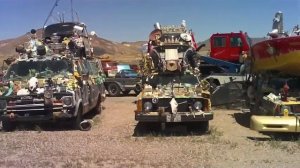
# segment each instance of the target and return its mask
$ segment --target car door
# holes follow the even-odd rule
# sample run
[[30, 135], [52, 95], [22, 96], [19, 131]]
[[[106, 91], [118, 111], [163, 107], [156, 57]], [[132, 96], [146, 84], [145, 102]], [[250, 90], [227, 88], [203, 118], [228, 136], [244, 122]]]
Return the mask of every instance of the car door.
[[90, 108], [94, 108], [96, 105], [98, 100], [99, 92], [99, 88], [97, 84], [98, 73], [97, 66], [97, 62], [96, 62], [92, 60], [88, 60], [87, 62], [86, 60], [86, 65], [88, 69], [89, 73], [89, 76], [88, 83], [90, 91], [89, 98]]
[[89, 76], [89, 74], [87, 66], [85, 62], [85, 60], [78, 60], [78, 62], [80, 66], [81, 70], [80, 74], [82, 83], [81, 86], [82, 99], [83, 109], [83, 113], [87, 113], [90, 109], [89, 107], [90, 105], [89, 100], [89, 96], [91, 92], [89, 86], [88, 80]]

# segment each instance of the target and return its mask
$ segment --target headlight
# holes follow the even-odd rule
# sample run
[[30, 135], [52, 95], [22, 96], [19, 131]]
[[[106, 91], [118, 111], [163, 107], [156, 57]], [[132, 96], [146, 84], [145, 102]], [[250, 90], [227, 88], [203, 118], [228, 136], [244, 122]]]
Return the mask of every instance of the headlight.
[[66, 87], [64, 86], [59, 86], [58, 88], [57, 86], [57, 91], [60, 92], [66, 92]]
[[70, 96], [64, 96], [66, 97], [62, 97], [62, 101], [64, 105], [69, 106], [71, 106], [73, 101], [73, 98]]
[[201, 102], [199, 101], [195, 101], [197, 102], [194, 102], [193, 106], [195, 110], [201, 110], [203, 106]]
[[291, 111], [291, 107], [289, 106], [281, 106], [280, 116], [281, 115], [288, 116]]
[[145, 102], [143, 106], [145, 111], [147, 112], [151, 111], [153, 106], [151, 102]]
[[44, 93], [44, 97], [48, 99], [51, 99], [52, 97], [52, 92], [48, 90], [45, 90]]
[[158, 102], [158, 98], [152, 98], [152, 102], [153, 104], [157, 104]]
[[2, 109], [6, 109], [7, 103], [5, 100], [1, 100], [0, 103], [0, 107], [1, 111]]

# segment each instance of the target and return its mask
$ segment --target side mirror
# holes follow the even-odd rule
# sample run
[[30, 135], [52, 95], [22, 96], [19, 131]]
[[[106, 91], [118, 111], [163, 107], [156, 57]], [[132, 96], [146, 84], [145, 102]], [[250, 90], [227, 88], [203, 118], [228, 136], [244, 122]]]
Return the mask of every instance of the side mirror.
[[36, 34], [37, 31], [35, 29], [31, 29], [30, 33], [32, 34]]
[[206, 46], [205, 44], [201, 44], [196, 50], [197, 52], [202, 48]]

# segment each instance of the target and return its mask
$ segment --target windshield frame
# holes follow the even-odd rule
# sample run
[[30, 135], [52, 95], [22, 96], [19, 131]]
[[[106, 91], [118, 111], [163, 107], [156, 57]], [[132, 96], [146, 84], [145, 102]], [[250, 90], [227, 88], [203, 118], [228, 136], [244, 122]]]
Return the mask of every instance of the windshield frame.
[[199, 80], [198, 80], [197, 76], [190, 74], [186, 74], [182, 75], [154, 75], [152, 79], [149, 80], [150, 85], [155, 86], [159, 85], [163, 86], [168, 85], [172, 85], [173, 82], [173, 85], [185, 86], [186, 85], [194, 85], [192, 86], [199, 84]]
[[5, 80], [27, 79], [28, 79], [32, 77], [43, 78], [52, 77], [58, 75], [65, 75], [68, 73], [73, 73], [73, 65], [72, 61], [65, 59], [57, 59], [52, 60], [48, 59], [43, 59], [45, 60], [31, 60], [19, 61], [14, 64], [13, 64], [8, 68], [6, 73], [3, 78]]

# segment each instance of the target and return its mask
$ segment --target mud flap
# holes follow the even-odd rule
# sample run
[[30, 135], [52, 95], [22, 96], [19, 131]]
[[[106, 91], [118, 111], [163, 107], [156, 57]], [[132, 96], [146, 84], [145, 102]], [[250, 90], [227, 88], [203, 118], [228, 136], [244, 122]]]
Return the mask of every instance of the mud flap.
[[241, 82], [230, 82], [217, 87], [216, 88], [213, 92], [211, 96], [211, 98], [212, 106], [225, 105], [236, 103], [240, 103], [243, 99], [244, 93], [243, 86]]

